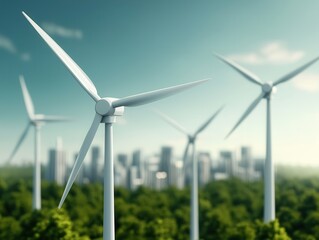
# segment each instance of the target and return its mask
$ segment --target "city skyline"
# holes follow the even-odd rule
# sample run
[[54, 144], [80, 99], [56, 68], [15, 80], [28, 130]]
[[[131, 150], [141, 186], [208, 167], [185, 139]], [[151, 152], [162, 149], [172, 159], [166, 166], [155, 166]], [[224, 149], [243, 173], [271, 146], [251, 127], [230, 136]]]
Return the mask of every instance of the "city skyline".
[[[180, 157], [176, 155], [173, 148], [169, 146], [161, 146], [156, 154], [150, 156], [145, 154], [139, 149], [129, 153], [121, 153], [116, 155], [114, 163], [115, 185], [125, 187], [131, 190], [135, 190], [141, 185], [160, 190], [169, 186], [174, 186], [180, 189], [190, 185], [192, 177], [190, 160], [184, 162]], [[197, 152], [196, 156], [198, 163], [198, 174], [199, 186], [203, 186], [212, 180], [223, 180], [234, 177], [247, 181], [251, 181], [262, 180], [263, 172], [263, 160], [255, 156], [251, 147], [247, 146], [241, 146], [239, 150], [241, 154], [236, 154], [234, 151], [225, 149], [219, 152], [217, 157], [213, 158], [208, 152]], [[41, 165], [44, 169], [44, 179], [62, 186], [66, 183], [73, 164], [67, 164], [65, 156], [66, 151], [62, 146], [62, 139], [58, 138], [56, 146], [48, 150], [48, 162]], [[98, 183], [103, 183], [103, 160], [100, 154], [101, 147], [93, 146], [88, 156], [90, 156], [87, 162], [83, 164], [75, 181], [79, 184]]]
[[[54, 145], [57, 134], [64, 139], [66, 149], [72, 154], [79, 148], [91, 120], [86, 114], [93, 105], [87, 102], [85, 94], [75, 87], [73, 78], [56, 59], [32, 31], [22, 17], [21, 10], [28, 12], [60, 42], [105, 94], [118, 97], [209, 77], [213, 78], [209, 83], [160, 103], [155, 103], [149, 108], [127, 110], [125, 118], [119, 120], [122, 127], [115, 126], [115, 153], [141, 148], [152, 154], [160, 144], [171, 144], [181, 156], [185, 140], [175, 134], [150, 111], [145, 114], [146, 109], [155, 108], [173, 116], [187, 128], [198, 125], [207, 114], [222, 105], [227, 105], [214, 125], [198, 139], [199, 150], [236, 148], [241, 145], [251, 145], [259, 156], [263, 156], [265, 138], [264, 105], [255, 111], [230, 139], [224, 142], [224, 137], [256, 93], [255, 88], [231, 71], [213, 56], [214, 51], [229, 57], [267, 79], [274, 79], [318, 55], [317, 45], [319, 35], [312, 26], [319, 18], [315, 10], [319, 3], [309, 0], [310, 5], [289, 1], [258, 3], [216, 3], [204, 0], [201, 4], [181, 1], [149, 3], [143, 0], [138, 4], [127, 1], [121, 3], [97, 1], [95, 5], [84, 3], [77, 10], [79, 15], [73, 15], [75, 1], [61, 4], [55, 3], [19, 3], [14, 0], [1, 9], [0, 22], [0, 78], [2, 83], [0, 108], [11, 115], [1, 117], [0, 164], [4, 163], [23, 129], [26, 116], [18, 81], [19, 74], [24, 74], [28, 81], [29, 90], [39, 111], [70, 116], [75, 121], [43, 130], [43, 149]], [[319, 153], [315, 150], [319, 144], [319, 110], [316, 106], [319, 101], [319, 65], [315, 64], [307, 73], [293, 80], [274, 97], [273, 132], [273, 159], [277, 164], [302, 165], [319, 165]], [[19, 164], [22, 158], [33, 160], [32, 147], [27, 140], [12, 163]], [[103, 138], [101, 129], [92, 145], [102, 146]], [[294, 18], [302, 11], [309, 13], [301, 18]], [[138, 119], [141, 113], [145, 113], [143, 120]], [[240, 95], [245, 90], [248, 96]], [[42, 159], [47, 155], [43, 150]], [[139, 129], [143, 129], [143, 134], [139, 134]], [[203, 106], [202, 101], [209, 101]], [[124, 83], [129, 87], [123, 88]]]

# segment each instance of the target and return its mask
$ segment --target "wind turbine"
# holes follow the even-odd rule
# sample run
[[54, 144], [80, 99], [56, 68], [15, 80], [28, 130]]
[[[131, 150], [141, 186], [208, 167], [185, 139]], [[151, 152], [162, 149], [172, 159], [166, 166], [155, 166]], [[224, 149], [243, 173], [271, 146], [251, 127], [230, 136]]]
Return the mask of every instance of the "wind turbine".
[[261, 87], [261, 92], [257, 98], [252, 102], [238, 121], [225, 138], [228, 138], [235, 130], [254, 109], [262, 99], [266, 99], [267, 103], [266, 126], [266, 152], [265, 167], [264, 190], [264, 222], [269, 222], [275, 220], [275, 202], [274, 169], [274, 165], [272, 160], [271, 145], [271, 97], [276, 91], [276, 86], [289, 80], [290, 80], [297, 75], [313, 64], [318, 61], [319, 57], [317, 57], [296, 69], [292, 71], [273, 82], [262, 83], [259, 77], [244, 68], [238, 64], [226, 58], [216, 54], [217, 57], [235, 70], [249, 81]]
[[186, 129], [174, 120], [166, 115], [160, 112], [156, 111], [164, 120], [176, 129], [183, 133], [187, 137], [188, 141], [184, 152], [183, 159], [184, 163], [185, 163], [188, 155], [189, 147], [192, 146], [192, 169], [191, 200], [191, 219], [190, 240], [199, 240], [199, 228], [198, 223], [199, 225], [198, 214], [198, 163], [195, 158], [195, 145], [198, 134], [208, 127], [208, 126], [219, 113], [223, 107], [221, 107], [192, 134], [185, 130]]
[[29, 119], [29, 121], [25, 129], [19, 139], [7, 161], [7, 164], [9, 164], [17, 152], [19, 148], [24, 140], [31, 126], [33, 126], [35, 130], [35, 157], [33, 177], [33, 190], [32, 209], [41, 209], [41, 176], [40, 147], [41, 147], [40, 142], [41, 142], [40, 137], [40, 132], [41, 128], [45, 123], [54, 122], [66, 121], [67, 119], [63, 117], [57, 116], [52, 116], [40, 114], [35, 114], [34, 107], [32, 100], [25, 83], [24, 77], [21, 74], [19, 78], [20, 79], [20, 83], [23, 95], [25, 105]]
[[115, 240], [114, 217], [114, 197], [113, 142], [113, 125], [116, 121], [116, 116], [122, 116], [124, 112], [124, 107], [132, 107], [146, 104], [172, 95], [207, 81], [207, 79], [172, 87], [134, 95], [118, 99], [109, 97], [103, 98], [100, 97], [93, 83], [85, 73], [57, 43], [27, 15], [23, 11], [23, 14], [33, 27], [65, 65], [81, 86], [90, 96], [95, 102], [95, 116], [92, 124], [87, 134], [81, 147], [77, 158], [69, 178], [59, 205], [60, 209], [64, 201], [79, 171], [83, 161], [92, 142], [100, 123], [105, 123], [105, 154], [104, 177], [104, 209], [103, 240]]

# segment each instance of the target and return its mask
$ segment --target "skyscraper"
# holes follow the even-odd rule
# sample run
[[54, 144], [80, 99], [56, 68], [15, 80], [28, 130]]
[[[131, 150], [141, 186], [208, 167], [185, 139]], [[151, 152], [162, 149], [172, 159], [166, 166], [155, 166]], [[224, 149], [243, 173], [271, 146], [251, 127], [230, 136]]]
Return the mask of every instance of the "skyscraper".
[[225, 173], [227, 173], [229, 177], [234, 177], [236, 174], [236, 169], [237, 171], [236, 164], [234, 157], [234, 153], [230, 151], [221, 151], [220, 154], [220, 156], [223, 168], [224, 168]]
[[141, 178], [141, 180], [144, 176], [144, 171], [142, 161], [141, 151], [139, 150], [135, 150], [132, 155], [132, 162], [131, 166], [134, 167], [136, 167], [136, 170], [137, 178]]
[[[159, 167], [159, 171], [162, 172], [166, 172], [167, 174], [166, 179], [166, 183], [170, 185], [172, 184], [171, 173], [171, 167], [173, 158], [172, 153], [172, 147], [167, 146], [163, 146], [161, 149], [161, 153]], [[163, 176], [163, 173], [162, 175], [159, 176]]]
[[99, 175], [99, 166], [100, 152], [100, 148], [96, 146], [94, 146], [93, 148], [92, 146], [91, 159], [91, 174], [90, 178], [91, 182], [96, 182], [100, 180]]
[[65, 182], [67, 166], [66, 165], [65, 151], [63, 151], [62, 144], [62, 140], [61, 138], [57, 138], [56, 149], [50, 149], [49, 152], [49, 158], [47, 172], [47, 177], [48, 181], [56, 182], [59, 185], [63, 185]]
[[199, 185], [202, 186], [209, 182], [211, 178], [211, 158], [209, 153], [207, 152], [202, 152], [198, 154], [198, 169]]
[[122, 154], [118, 154], [117, 157], [117, 161], [126, 169], [129, 167], [128, 156], [129, 155], [125, 154], [121, 153]]
[[178, 161], [174, 161], [172, 165], [171, 166], [170, 177], [171, 181], [171, 185], [172, 185], [180, 189], [184, 188], [185, 182], [184, 168], [183, 161], [179, 160]]

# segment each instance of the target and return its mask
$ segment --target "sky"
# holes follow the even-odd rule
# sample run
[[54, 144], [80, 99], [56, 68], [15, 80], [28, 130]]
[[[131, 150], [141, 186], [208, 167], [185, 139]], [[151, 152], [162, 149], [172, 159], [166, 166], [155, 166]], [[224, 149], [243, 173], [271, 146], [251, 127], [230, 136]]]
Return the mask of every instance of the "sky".
[[[300, 1], [294, 0], [244, 1], [138, 0], [104, 1], [100, 0], [36, 1], [23, 1], [14, 0], [3, 3], [0, 9], [0, 164], [5, 162], [26, 125], [28, 120], [18, 79], [19, 74], [23, 74], [34, 103], [36, 113], [67, 116], [73, 119], [69, 122], [44, 125], [42, 129], [42, 144], [41, 159], [46, 163], [48, 156], [48, 149], [54, 147], [57, 136], [61, 137], [68, 154], [68, 162], [74, 161], [72, 155], [78, 151], [94, 117], [94, 102], [81, 87], [21, 14], [23, 10], [48, 33], [81, 67], [93, 81], [102, 97], [121, 97], [211, 77], [209, 82], [155, 103], [139, 107], [126, 108], [125, 113], [114, 126], [114, 153], [130, 153], [136, 149], [141, 149], [145, 155], [158, 154], [162, 145], [174, 146], [174, 155], [181, 157], [186, 141], [185, 137], [154, 114], [154, 108], [173, 118], [191, 132], [195, 130], [221, 106], [226, 106], [217, 118], [198, 138], [197, 151], [209, 151], [216, 159], [220, 150], [228, 149], [239, 153], [240, 146], [251, 146], [255, 157], [265, 157], [266, 123], [266, 105], [264, 100], [228, 139], [224, 138], [248, 106], [261, 93], [259, 87], [249, 82], [215, 57], [214, 52], [227, 56], [256, 74], [264, 81], [273, 81], [297, 67], [319, 55], [318, 1], [312, 0]], [[276, 164], [303, 165], [319, 166], [319, 74], [319, 61], [297, 77], [279, 86], [272, 102], [272, 123], [273, 159]], [[32, 162], [34, 134], [31, 130], [26, 140], [13, 160], [14, 164]], [[102, 124], [92, 144], [103, 147], [104, 133]]]

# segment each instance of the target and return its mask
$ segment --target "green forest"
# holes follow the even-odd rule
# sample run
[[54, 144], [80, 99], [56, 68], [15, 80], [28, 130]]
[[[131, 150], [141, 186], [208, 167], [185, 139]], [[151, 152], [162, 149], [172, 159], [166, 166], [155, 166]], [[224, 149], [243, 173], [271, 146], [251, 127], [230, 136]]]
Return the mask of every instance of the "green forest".
[[[264, 240], [271, 239], [284, 240], [288, 239], [301, 240], [312, 240], [319, 239], [319, 177], [290, 177], [283, 174], [276, 177], [276, 221], [266, 224], [262, 223], [263, 209], [263, 182], [243, 182], [237, 179], [211, 182], [200, 189], [199, 198], [200, 224], [200, 239], [205, 240], [250, 240], [257, 239]], [[63, 187], [52, 183], [42, 181], [42, 211], [31, 211], [32, 183], [31, 177], [25, 176], [22, 170], [18, 178], [9, 178], [4, 174], [0, 175], [0, 240], [57, 239], [61, 240], [78, 239], [82, 240], [97, 239], [102, 239], [103, 191], [101, 184], [74, 185], [71, 190], [62, 209], [58, 210], [57, 206], [62, 195]], [[188, 188], [181, 190], [170, 188], [160, 191], [155, 191], [144, 187], [132, 192], [126, 189], [120, 188], [115, 188], [116, 239], [135, 240], [180, 240], [189, 239], [190, 189]]]

